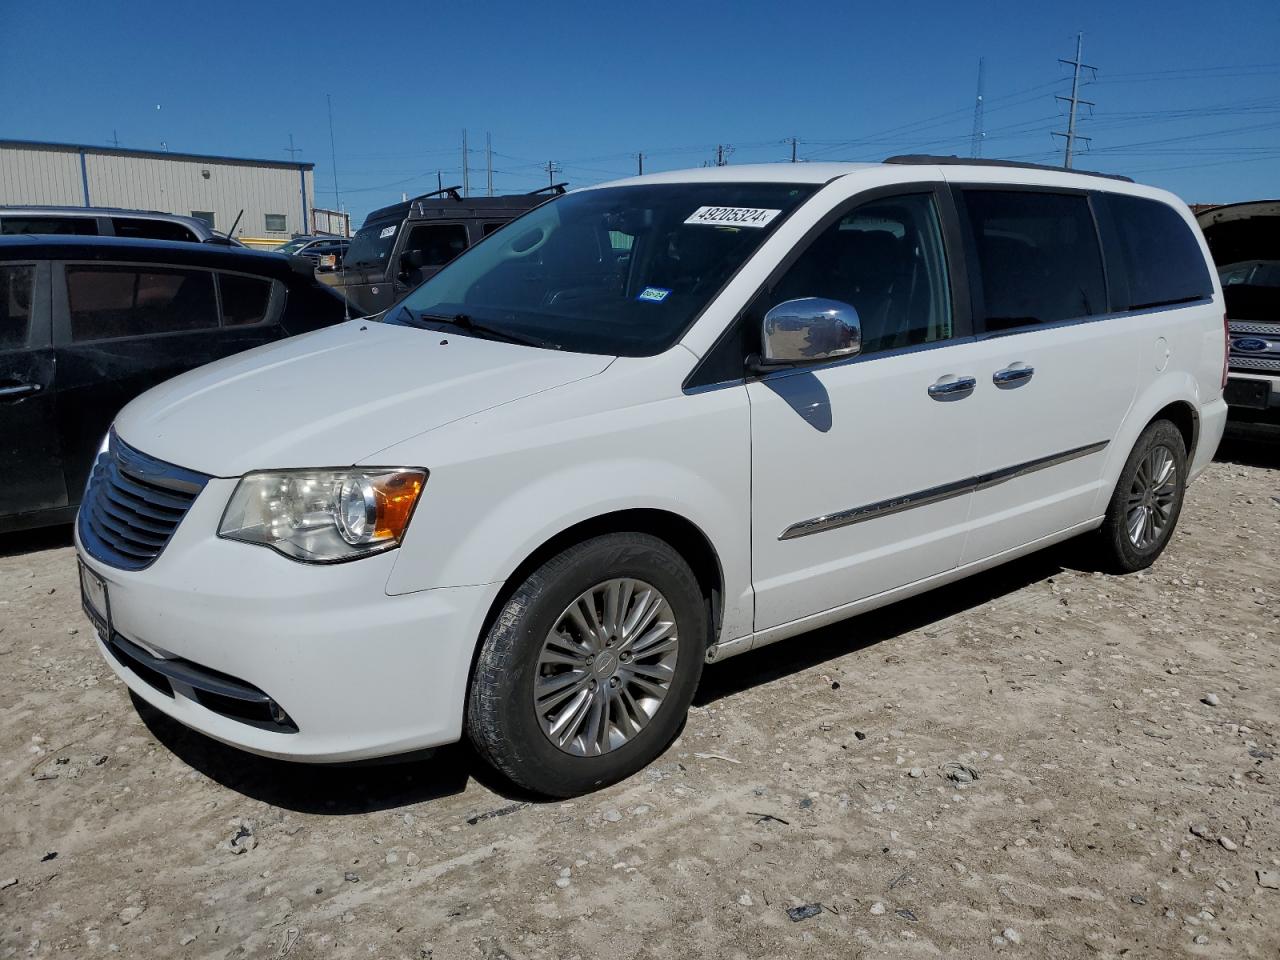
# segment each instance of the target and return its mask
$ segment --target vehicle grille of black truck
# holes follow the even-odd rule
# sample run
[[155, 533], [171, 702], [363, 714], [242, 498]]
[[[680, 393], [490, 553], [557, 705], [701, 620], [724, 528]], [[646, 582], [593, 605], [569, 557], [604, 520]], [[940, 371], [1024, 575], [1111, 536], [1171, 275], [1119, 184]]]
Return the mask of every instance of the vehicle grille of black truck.
[[211, 477], [149, 457], [124, 443], [113, 432], [107, 450], [99, 455], [90, 476], [78, 517], [78, 531], [82, 544], [90, 555], [108, 565], [127, 570], [142, 570], [159, 556], [189, 508]]

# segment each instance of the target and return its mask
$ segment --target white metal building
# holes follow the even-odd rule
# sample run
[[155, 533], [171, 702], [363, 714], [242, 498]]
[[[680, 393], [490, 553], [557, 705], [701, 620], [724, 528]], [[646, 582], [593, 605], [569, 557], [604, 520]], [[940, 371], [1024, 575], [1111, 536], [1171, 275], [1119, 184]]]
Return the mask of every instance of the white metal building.
[[310, 233], [314, 180], [312, 163], [240, 158], [83, 145], [0, 139], [0, 205], [63, 205], [135, 208], [203, 218], [219, 231], [228, 231], [243, 209], [235, 234], [241, 240], [261, 239], [283, 242], [293, 235]]

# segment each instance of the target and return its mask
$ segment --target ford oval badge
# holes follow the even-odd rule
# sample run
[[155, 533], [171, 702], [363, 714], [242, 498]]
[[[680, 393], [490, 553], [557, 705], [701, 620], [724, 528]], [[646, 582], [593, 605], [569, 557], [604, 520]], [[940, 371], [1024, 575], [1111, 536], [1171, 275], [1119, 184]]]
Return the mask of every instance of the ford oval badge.
[[1269, 346], [1268, 341], [1257, 337], [1243, 337], [1232, 340], [1232, 349], [1245, 352], [1261, 352], [1267, 350]]

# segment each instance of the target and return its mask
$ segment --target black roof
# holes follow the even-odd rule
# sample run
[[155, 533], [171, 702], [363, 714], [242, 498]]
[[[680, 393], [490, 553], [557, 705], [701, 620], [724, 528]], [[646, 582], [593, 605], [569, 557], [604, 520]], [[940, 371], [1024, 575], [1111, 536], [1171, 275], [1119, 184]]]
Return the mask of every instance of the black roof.
[[178, 264], [244, 272], [285, 279], [292, 273], [312, 274], [314, 266], [309, 260], [268, 251], [206, 243], [97, 236], [23, 234], [0, 236], [0, 261], [40, 260], [45, 259]]
[[485, 196], [462, 197], [457, 186], [447, 188], [374, 210], [365, 217], [365, 224], [388, 219], [402, 220], [413, 214], [424, 219], [444, 217], [474, 218], [498, 211], [523, 212], [565, 192], [565, 183], [554, 185], [529, 193], [489, 197]]

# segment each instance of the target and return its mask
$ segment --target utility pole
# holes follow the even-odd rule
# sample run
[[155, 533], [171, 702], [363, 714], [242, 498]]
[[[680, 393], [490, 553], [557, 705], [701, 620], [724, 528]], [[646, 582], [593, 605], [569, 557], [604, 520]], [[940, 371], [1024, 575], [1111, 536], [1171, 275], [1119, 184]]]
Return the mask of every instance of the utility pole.
[[289, 134], [289, 147], [283, 149], [290, 154], [291, 161], [296, 161], [296, 154], [301, 152], [301, 148], [295, 148], [294, 143], [293, 134]]
[[977, 158], [982, 156], [982, 147], [985, 136], [983, 120], [984, 97], [985, 59], [980, 56], [978, 66], [977, 90], [971, 139], [971, 157]]
[[723, 166], [727, 165], [727, 157], [734, 152], [734, 146], [725, 144], [718, 144], [716, 155], [716, 166]]
[[782, 142], [791, 144], [791, 152], [790, 163], [797, 163], [797, 154], [798, 138], [794, 137], [789, 137]]
[[331, 144], [331, 164], [333, 175], [334, 189], [335, 197], [334, 206], [341, 211], [336, 163], [336, 150], [334, 134], [332, 111], [331, 95], [326, 94], [328, 113], [329, 128]]
[[560, 163], [553, 161], [548, 161], [545, 167], [548, 173], [549, 181], [549, 186], [554, 186], [555, 180], [555, 174], [561, 171], [562, 167]]
[[637, 165], [637, 175], [643, 175], [644, 171], [643, 167], [644, 155], [643, 153], [636, 153]]
[[113, 136], [111, 142], [113, 147], [118, 148], [120, 143], [117, 134], [117, 130], [113, 129]]
[[490, 133], [486, 132], [486, 148], [487, 196], [493, 197], [493, 173], [492, 160], [491, 137]]
[[1082, 62], [1082, 33], [1078, 33], [1076, 53], [1074, 60], [1058, 60], [1061, 64], [1073, 66], [1073, 80], [1070, 98], [1059, 95], [1055, 98], [1070, 103], [1068, 128], [1066, 132], [1053, 131], [1053, 135], [1065, 138], [1064, 168], [1071, 169], [1077, 140], [1088, 142], [1092, 139], [1076, 133], [1078, 106], [1084, 104], [1090, 107], [1094, 106], [1092, 101], [1079, 99], [1080, 74], [1082, 69], [1090, 69], [1096, 77], [1096, 68]]
[[443, 192], [442, 179], [442, 172], [439, 168], [437, 172], [438, 192]]
[[467, 132], [465, 128], [462, 133], [462, 181], [463, 197], [469, 196], [469, 181]]

